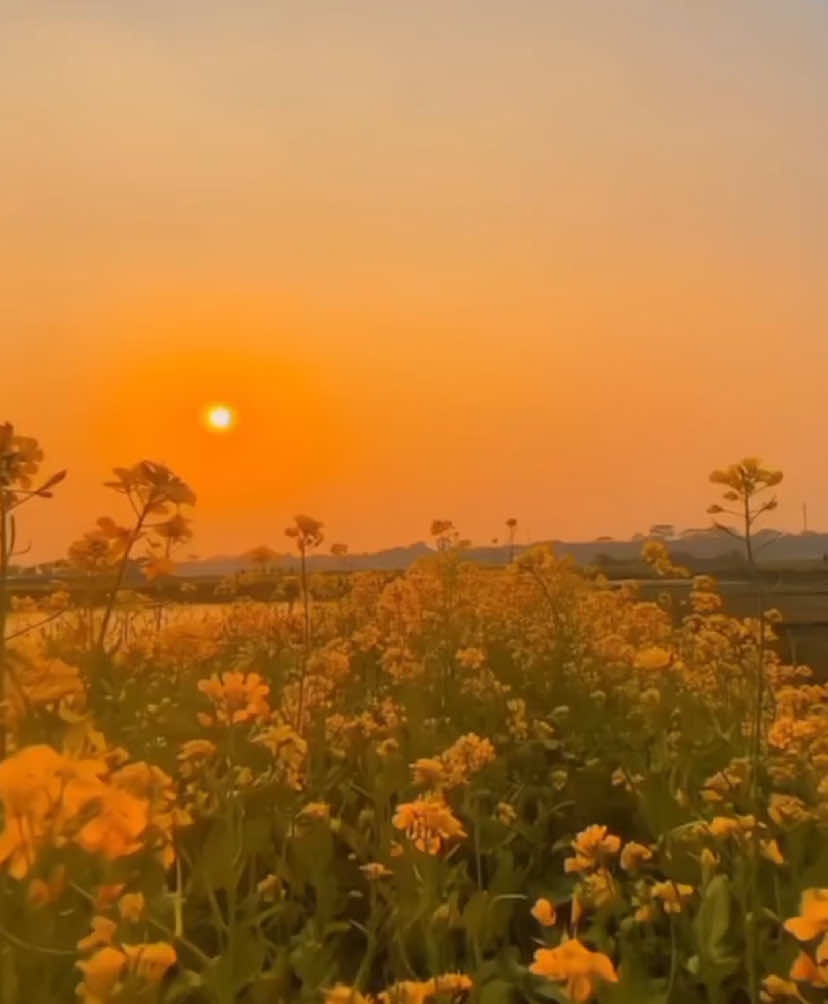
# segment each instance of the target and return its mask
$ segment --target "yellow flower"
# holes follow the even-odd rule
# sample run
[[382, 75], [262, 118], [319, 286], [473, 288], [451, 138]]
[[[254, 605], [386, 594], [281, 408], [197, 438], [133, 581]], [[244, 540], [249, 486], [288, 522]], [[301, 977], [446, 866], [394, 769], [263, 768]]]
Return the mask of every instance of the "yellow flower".
[[634, 791], [634, 786], [644, 780], [642, 775], [637, 773], [630, 776], [622, 767], [616, 767], [611, 776], [611, 782], [614, 787], [621, 787], [628, 791]]
[[28, 714], [37, 708], [45, 706], [61, 710], [73, 702], [82, 705], [85, 699], [85, 687], [78, 669], [58, 658], [48, 656], [39, 648], [35, 647], [33, 651], [20, 660], [15, 674], [13, 687], [8, 688], [6, 695], [7, 706], [6, 713], [7, 722], [15, 726]]
[[270, 874], [257, 883], [257, 892], [265, 901], [274, 902], [281, 892], [282, 884], [281, 879], [274, 874]]
[[92, 933], [79, 940], [77, 944], [78, 951], [88, 952], [101, 947], [111, 945], [117, 928], [116, 922], [104, 916], [94, 916], [91, 923]]
[[124, 892], [125, 884], [121, 883], [98, 886], [94, 901], [94, 907], [96, 911], [103, 912], [118, 900]]
[[688, 885], [667, 881], [654, 884], [651, 890], [652, 897], [661, 901], [665, 913], [672, 914], [677, 914], [681, 912], [682, 906], [694, 893], [694, 888]]
[[496, 818], [504, 825], [508, 826], [513, 824], [517, 818], [517, 813], [515, 809], [510, 803], [504, 802], [499, 802], [496, 807], [495, 814]]
[[244, 674], [239, 672], [225, 672], [220, 677], [214, 673], [209, 679], [201, 679], [198, 684], [198, 689], [210, 699], [214, 708], [214, 716], [204, 716], [204, 724], [211, 724], [215, 720], [219, 724], [228, 725], [265, 720], [271, 714], [268, 699], [270, 688], [257, 673]]
[[708, 829], [712, 836], [720, 839], [725, 838], [740, 832], [740, 828], [737, 820], [729, 817], [716, 817], [708, 824]]
[[552, 949], [538, 949], [534, 955], [534, 960], [529, 971], [553, 981], [565, 983], [567, 996], [578, 1004], [588, 1001], [595, 993], [599, 981], [618, 982], [618, 977], [610, 958], [602, 953], [590, 951], [575, 938], [562, 943], [559, 947]]
[[177, 958], [175, 950], [171, 945], [162, 942], [122, 946], [129, 963], [130, 971], [149, 984], [156, 985], [160, 984], [167, 970], [176, 964]]
[[813, 814], [808, 810], [804, 802], [798, 797], [787, 794], [775, 793], [771, 795], [768, 810], [768, 814], [773, 822], [779, 826], [785, 828], [793, 827], [799, 823], [812, 818]]
[[383, 864], [379, 862], [370, 862], [361, 866], [360, 869], [368, 880], [374, 881], [384, 877], [391, 876], [393, 873]]
[[488, 739], [479, 737], [476, 733], [468, 733], [460, 738], [450, 747], [441, 754], [440, 759], [444, 772], [444, 781], [447, 787], [454, 787], [467, 783], [472, 775], [494, 761], [496, 754], [494, 747]]
[[147, 802], [119, 789], [108, 787], [101, 795], [98, 814], [81, 828], [77, 837], [78, 843], [86, 850], [92, 853], [100, 853], [109, 860], [135, 853], [142, 845], [142, 838], [149, 821], [149, 806]]
[[529, 724], [527, 716], [527, 711], [526, 700], [519, 698], [507, 700], [506, 705], [508, 713], [507, 722], [507, 729], [512, 739], [517, 742], [525, 741], [528, 737], [529, 733]]
[[646, 670], [658, 670], [666, 668], [670, 663], [672, 658], [671, 653], [665, 649], [659, 646], [651, 646], [636, 653], [634, 664], [636, 668]]
[[480, 668], [485, 661], [486, 657], [484, 652], [478, 648], [471, 647], [459, 650], [456, 654], [456, 659], [459, 664], [465, 668], [475, 670]]
[[610, 872], [605, 869], [600, 869], [585, 876], [583, 880], [583, 890], [586, 901], [599, 909], [605, 908], [615, 902], [618, 896], [618, 888]]
[[234, 772], [235, 780], [235, 784], [238, 789], [248, 788], [252, 786], [256, 776], [250, 767], [245, 766], [243, 767], [236, 767]]
[[38, 745], [25, 748], [0, 763], [0, 800], [3, 804], [4, 829], [0, 835], [0, 864], [8, 861], [9, 873], [15, 878], [22, 879], [33, 866], [39, 848], [48, 838], [59, 808], [64, 783], [61, 774], [66, 765], [66, 759], [49, 746]]
[[541, 898], [536, 901], [531, 911], [532, 916], [544, 927], [555, 926], [557, 919], [556, 912], [554, 907], [548, 899]]
[[803, 891], [800, 902], [800, 915], [787, 920], [784, 925], [785, 929], [800, 941], [810, 941], [828, 932], [828, 889], [814, 888]]
[[328, 821], [330, 818], [330, 807], [328, 803], [320, 801], [307, 803], [300, 811], [299, 816], [307, 819], [311, 819], [321, 821]]
[[799, 1001], [803, 1000], [794, 981], [784, 979], [775, 975], [770, 975], [763, 980], [762, 989], [760, 995], [761, 1001], [765, 1004], [772, 1004], [776, 1001], [793, 999]]
[[64, 865], [57, 865], [52, 870], [47, 880], [37, 878], [32, 880], [28, 887], [27, 894], [28, 901], [34, 906], [41, 906], [56, 902], [61, 896], [67, 885], [67, 873]]
[[432, 982], [433, 986], [432, 994], [437, 995], [456, 995], [462, 993], [468, 993], [473, 987], [473, 980], [467, 975], [459, 973], [448, 973], [433, 978]]
[[419, 758], [412, 766], [414, 784], [418, 786], [427, 787], [435, 787], [443, 781], [444, 777], [444, 766], [441, 760], [436, 758]]
[[181, 762], [202, 758], [208, 758], [212, 756], [216, 753], [216, 747], [214, 743], [206, 739], [195, 739], [183, 743], [180, 748], [177, 759]]
[[626, 844], [623, 849], [620, 856], [620, 867], [626, 871], [636, 871], [640, 868], [641, 864], [652, 859], [653, 855], [651, 849], [646, 846], [636, 842], [632, 841]]
[[136, 893], [129, 893], [125, 895], [119, 900], [118, 908], [121, 918], [135, 924], [140, 921], [144, 913], [146, 906], [144, 895], [140, 892]]
[[785, 864], [785, 860], [775, 839], [760, 840], [760, 851], [761, 855], [774, 864], [781, 866]]
[[80, 969], [84, 977], [83, 981], [78, 988], [78, 994], [84, 1004], [106, 1004], [120, 977], [127, 960], [123, 952], [111, 947], [105, 947], [100, 949], [87, 960], [77, 962], [76, 966]]
[[432, 988], [431, 981], [402, 981], [394, 984], [378, 996], [379, 1004], [425, 1004]]
[[[395, 984], [379, 995], [377, 1004], [425, 1004], [432, 1001], [438, 994], [443, 998], [451, 995], [453, 999], [458, 995], [468, 993], [473, 985], [471, 978], [463, 974], [450, 973], [422, 981], [402, 981]], [[342, 1004], [349, 1004], [347, 997], [342, 999]]]
[[43, 879], [35, 878], [29, 884], [27, 891], [27, 900], [31, 905], [36, 907], [44, 905], [52, 901], [48, 885]]
[[372, 1004], [372, 997], [364, 995], [357, 990], [344, 984], [338, 984], [333, 987], [324, 991], [324, 1000], [323, 1004]]
[[304, 784], [304, 777], [308, 748], [307, 742], [289, 725], [283, 723], [267, 729], [258, 736], [256, 741], [266, 747], [274, 757], [276, 770], [281, 781], [292, 790], [301, 790]]
[[721, 803], [725, 801], [731, 801], [739, 793], [747, 790], [750, 776], [750, 765], [748, 759], [740, 757], [732, 760], [725, 769], [716, 773], [706, 780], [700, 796], [706, 801], [713, 803]]
[[814, 987], [823, 988], [828, 988], [828, 948], [826, 948], [826, 938], [817, 949], [816, 959], [812, 959], [807, 953], [801, 952], [792, 964], [790, 971], [790, 978], [798, 982], [804, 982]]
[[454, 816], [450, 808], [440, 796], [418, 798], [415, 802], [399, 804], [392, 821], [394, 827], [403, 831], [419, 850], [432, 855], [439, 854], [446, 843], [452, 840], [465, 838], [466, 834], [460, 822]]
[[564, 870], [568, 873], [578, 871], [583, 872], [597, 867], [605, 857], [613, 856], [619, 852], [621, 844], [620, 837], [607, 833], [607, 827], [595, 824], [586, 828], [577, 835], [572, 845], [576, 855], [566, 859], [564, 863]]
[[732, 817], [717, 816], [708, 825], [708, 829], [711, 835], [718, 839], [725, 839], [732, 836], [742, 836], [754, 828], [756, 821], [752, 815]]

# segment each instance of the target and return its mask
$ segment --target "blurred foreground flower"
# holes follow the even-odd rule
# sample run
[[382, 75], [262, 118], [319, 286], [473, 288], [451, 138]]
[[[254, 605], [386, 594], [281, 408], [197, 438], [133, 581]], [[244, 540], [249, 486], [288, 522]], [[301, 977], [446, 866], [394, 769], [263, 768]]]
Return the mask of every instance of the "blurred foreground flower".
[[578, 939], [570, 939], [554, 949], [540, 949], [535, 952], [534, 961], [530, 968], [531, 972], [556, 982], [564, 982], [567, 995], [573, 1001], [582, 1004], [593, 996], [600, 981], [611, 982], [618, 982], [618, 976], [610, 958], [602, 953], [590, 951]]

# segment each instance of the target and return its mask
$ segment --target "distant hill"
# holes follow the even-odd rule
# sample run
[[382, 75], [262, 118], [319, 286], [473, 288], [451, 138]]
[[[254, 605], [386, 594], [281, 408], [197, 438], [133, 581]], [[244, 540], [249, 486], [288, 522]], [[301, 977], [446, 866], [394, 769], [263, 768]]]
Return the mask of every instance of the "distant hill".
[[[741, 543], [718, 530], [692, 530], [671, 538], [663, 538], [675, 562], [686, 565], [694, 572], [737, 573], [744, 565], [744, 552]], [[598, 565], [617, 577], [636, 577], [648, 574], [641, 557], [644, 535], [630, 540], [620, 540], [604, 537], [589, 541], [570, 541], [552, 540], [535, 542], [550, 545], [558, 556], [570, 556], [580, 564]], [[754, 538], [760, 563], [769, 568], [785, 566], [800, 570], [828, 568], [828, 533], [787, 534], [763, 529]], [[379, 570], [384, 571], [405, 570], [421, 558], [434, 553], [434, 547], [422, 540], [410, 545], [369, 552], [336, 556], [323, 551], [308, 555], [308, 568], [314, 572]], [[248, 555], [223, 555], [179, 563], [176, 574], [188, 578], [222, 578], [255, 567]], [[10, 579], [20, 588], [28, 583], [44, 584], [52, 577], [66, 577], [65, 561], [14, 570]], [[507, 565], [511, 549], [507, 544], [467, 547], [467, 559], [489, 565]], [[281, 570], [296, 571], [300, 565], [295, 551], [275, 555], [269, 564]], [[125, 582], [128, 587], [139, 587], [145, 581], [138, 563], [130, 562]], [[514, 552], [516, 556], [529, 548], [515, 544]]]
[[[359, 570], [405, 570], [417, 560], [434, 552], [434, 548], [422, 540], [405, 547], [399, 547], [372, 552], [350, 554], [344, 558], [324, 553], [310, 554], [307, 567], [312, 571]], [[761, 560], [767, 564], [822, 561], [828, 551], [828, 534], [811, 533], [797, 534], [781, 534], [777, 531], [765, 530], [758, 533], [755, 538]], [[741, 545], [727, 534], [716, 530], [698, 530], [665, 541], [675, 561], [687, 560], [696, 565], [711, 562], [719, 565], [722, 561], [739, 564], [742, 559]], [[572, 556], [580, 564], [634, 563], [640, 560], [643, 540], [613, 540], [604, 538], [598, 540], [574, 542], [555, 540], [538, 542], [551, 545], [558, 556]], [[179, 574], [187, 576], [223, 576], [251, 568], [251, 560], [244, 556], [217, 556], [179, 565]], [[508, 563], [510, 551], [509, 546], [491, 546], [469, 547], [466, 552], [468, 559], [487, 564], [504, 565]], [[295, 553], [279, 554], [273, 563], [282, 569], [297, 569], [299, 562]], [[515, 555], [527, 550], [526, 546], [514, 546]]]
[[[368, 553], [350, 554], [343, 558], [322, 552], [310, 554], [307, 560], [308, 569], [315, 571], [356, 570], [401, 570], [410, 567], [416, 560], [433, 552], [433, 548], [421, 541], [406, 547], [399, 547]], [[254, 566], [249, 557], [240, 556], [217, 556], [192, 562], [183, 562], [178, 565], [178, 574], [186, 576], [223, 576], [250, 569]], [[295, 553], [281, 553], [271, 563], [280, 569], [299, 569], [299, 559]]]

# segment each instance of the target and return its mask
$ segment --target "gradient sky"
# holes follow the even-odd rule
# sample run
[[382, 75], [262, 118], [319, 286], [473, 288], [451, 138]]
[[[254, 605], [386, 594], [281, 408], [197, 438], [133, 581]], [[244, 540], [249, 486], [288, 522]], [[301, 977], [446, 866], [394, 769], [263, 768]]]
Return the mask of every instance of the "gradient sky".
[[[484, 0], [220, 2], [213, 0], [6, 0], [0, 4], [0, 415], [43, 442], [49, 467], [71, 470], [58, 498], [30, 510], [22, 529], [37, 558], [53, 556], [113, 506], [100, 486], [112, 466], [148, 457], [168, 463], [198, 491], [198, 553], [235, 552], [264, 541], [281, 548], [290, 514], [306, 511], [326, 521], [329, 536], [361, 549], [422, 539], [433, 517], [447, 517], [478, 542], [502, 534], [505, 517], [518, 517], [521, 537], [626, 535], [660, 521], [706, 526], [710, 468], [756, 452], [787, 472], [775, 525], [798, 529], [806, 499], [813, 527], [828, 526], [828, 280], [828, 5], [820, 0]], [[217, 398], [237, 406], [241, 422], [231, 436], [210, 435], [198, 422], [202, 405]]]

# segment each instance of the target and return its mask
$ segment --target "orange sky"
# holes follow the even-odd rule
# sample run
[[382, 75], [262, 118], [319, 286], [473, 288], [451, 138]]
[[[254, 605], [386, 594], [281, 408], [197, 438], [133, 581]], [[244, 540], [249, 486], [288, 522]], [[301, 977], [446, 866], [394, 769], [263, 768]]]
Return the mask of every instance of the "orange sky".
[[[804, 498], [814, 526], [828, 526], [828, 485], [823, 454], [828, 374], [828, 6], [815, 0], [627, 0], [497, 0], [228, 3], [164, 0], [119, 5], [99, 0], [10, 0], [0, 8], [0, 311], [0, 415], [43, 441], [50, 466], [71, 469], [57, 499], [29, 510], [22, 529], [36, 557], [54, 556], [112, 505], [100, 485], [111, 467], [147, 457], [170, 463], [199, 493], [197, 552], [235, 552], [264, 541], [281, 548], [290, 514], [304, 510], [326, 521], [329, 536], [360, 550], [421, 539], [434, 516], [450, 517], [475, 541], [501, 534], [505, 517], [517, 515], [524, 537], [626, 535], [658, 521], [704, 526], [711, 467], [757, 452], [787, 471], [776, 525], [798, 529]], [[198, 422], [201, 407], [216, 398], [237, 406], [241, 422], [230, 436], [209, 435]]]

